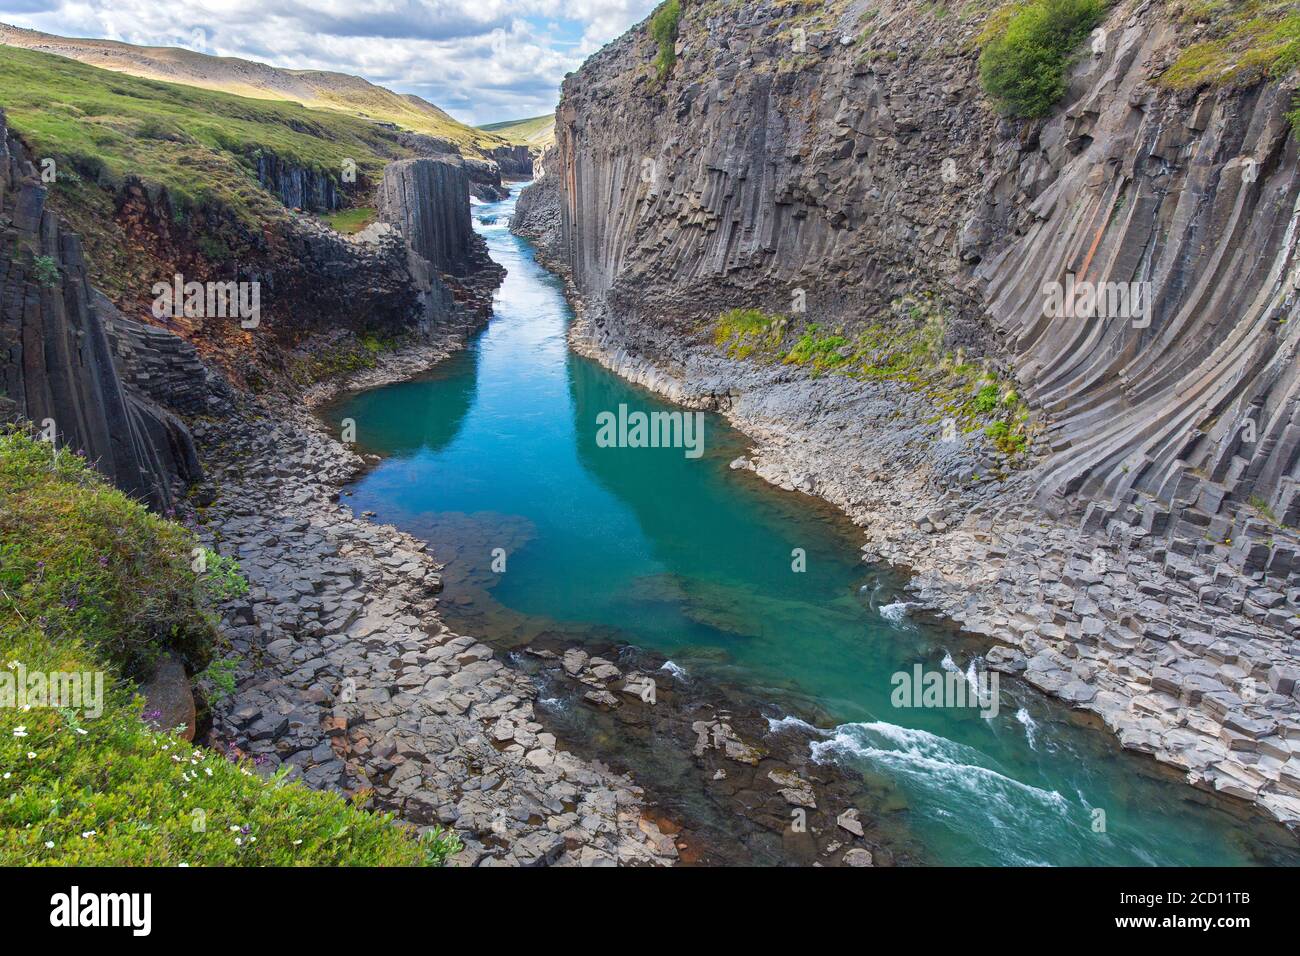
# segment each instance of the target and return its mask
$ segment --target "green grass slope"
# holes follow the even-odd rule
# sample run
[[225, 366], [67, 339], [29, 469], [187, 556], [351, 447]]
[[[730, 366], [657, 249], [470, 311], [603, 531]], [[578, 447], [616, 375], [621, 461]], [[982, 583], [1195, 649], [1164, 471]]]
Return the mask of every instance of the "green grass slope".
[[512, 143], [544, 148], [555, 142], [554, 115], [548, 114], [527, 119], [506, 121], [484, 125], [478, 128], [498, 135]]
[[218, 203], [253, 221], [282, 216], [285, 209], [256, 181], [256, 157], [265, 150], [292, 164], [318, 170], [341, 182], [345, 159], [354, 161], [361, 176], [377, 180], [387, 159], [409, 154], [397, 144], [394, 132], [359, 118], [284, 102], [252, 99], [106, 71], [54, 55], [0, 45], [0, 107], [37, 157], [55, 159], [61, 170], [79, 170], [106, 185], [118, 184], [128, 173], [165, 186], [180, 205]]
[[457, 121], [444, 111], [417, 96], [397, 93], [354, 75], [326, 71], [290, 70], [239, 58], [213, 56], [182, 48], [138, 46], [114, 41], [62, 37], [0, 24], [0, 44], [63, 56], [85, 64], [136, 77], [224, 92], [247, 98], [292, 102], [318, 110], [328, 110], [366, 119], [392, 123], [412, 131], [445, 139], [470, 152], [486, 151], [505, 143], [502, 139]]
[[[230, 564], [211, 561], [202, 576], [191, 571], [193, 541], [182, 527], [153, 515], [108, 485], [79, 457], [11, 430], [0, 432], [0, 865], [437, 865], [458, 848], [454, 837], [435, 831], [421, 840], [383, 815], [369, 813], [335, 795], [308, 790], [146, 725], [133, 688], [161, 653], [176, 652], [196, 667], [210, 660], [215, 633], [204, 606], [241, 581]], [[94, 717], [81, 708], [19, 707], [13, 687], [20, 663], [27, 673], [104, 673], [103, 712]]]

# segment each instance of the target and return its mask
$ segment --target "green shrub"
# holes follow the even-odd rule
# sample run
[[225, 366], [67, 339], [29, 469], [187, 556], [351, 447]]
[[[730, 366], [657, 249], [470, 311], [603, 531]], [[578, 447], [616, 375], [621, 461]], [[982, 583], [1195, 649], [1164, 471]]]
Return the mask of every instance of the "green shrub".
[[203, 553], [202, 570], [199, 579], [209, 601], [218, 603], [244, 596], [249, 592], [248, 580], [241, 575], [239, 563], [235, 558], [223, 556], [206, 548]]
[[1018, 454], [1023, 451], [1027, 443], [1027, 439], [1025, 435], [1013, 432], [1007, 422], [1000, 420], [991, 423], [985, 427], [984, 432], [993, 442], [996, 447], [1005, 454], [1010, 455]]
[[658, 52], [654, 63], [659, 80], [664, 80], [675, 64], [676, 56], [675, 47], [681, 13], [681, 0], [669, 0], [656, 11], [649, 26], [651, 36], [657, 44]]
[[991, 412], [998, 406], [1000, 398], [998, 385], [994, 382], [981, 387], [977, 393], [973, 401], [974, 410], [979, 413], [984, 414]]
[[52, 288], [57, 285], [60, 280], [61, 274], [56, 261], [52, 256], [35, 256], [33, 263], [33, 275], [37, 283], [45, 288]]
[[1110, 0], [1024, 0], [992, 24], [979, 63], [982, 84], [998, 110], [1005, 115], [1034, 118], [1049, 114], [1066, 90], [1066, 72], [1076, 49], [1105, 16]]
[[[460, 848], [455, 837], [434, 829], [421, 840], [383, 814], [372, 814], [334, 794], [314, 791], [168, 733], [157, 732], [144, 722], [134, 683], [158, 654], [174, 650], [196, 669], [209, 658], [214, 634], [201, 605], [203, 591], [192, 568], [194, 541], [181, 526], [153, 515], [105, 483], [81, 457], [13, 430], [0, 431], [0, 670], [12, 695], [21, 664], [28, 674], [100, 674], [103, 707], [0, 706], [0, 865], [438, 865]], [[218, 580], [237, 588], [231, 567], [225, 563]], [[222, 664], [212, 678], [224, 682]]]

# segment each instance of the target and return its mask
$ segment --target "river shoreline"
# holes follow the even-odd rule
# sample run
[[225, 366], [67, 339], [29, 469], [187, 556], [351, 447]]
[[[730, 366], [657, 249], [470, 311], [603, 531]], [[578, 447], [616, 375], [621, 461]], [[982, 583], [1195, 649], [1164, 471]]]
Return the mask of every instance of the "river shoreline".
[[[571, 348], [631, 382], [683, 406], [717, 411], [754, 444], [752, 453], [732, 462], [777, 487], [814, 495], [833, 505], [864, 530], [863, 561], [887, 563], [910, 575], [916, 604], [984, 643], [986, 666], [1021, 678], [1041, 692], [1097, 717], [1125, 749], [1151, 757], [1215, 799], [1252, 809], [1295, 832], [1300, 823], [1300, 718], [1289, 676], [1296, 656], [1286, 632], [1206, 605], [1206, 593], [1174, 556], [1148, 550], [1127, 525], [1092, 531], [1050, 517], [1033, 504], [1027, 472], [1010, 472], [1000, 480], [962, 485], [949, 477], [992, 464], [975, 449], [940, 446], [934, 410], [921, 396], [902, 387], [797, 373], [723, 358], [706, 346], [676, 343], [670, 363], [658, 358], [661, 337], [609, 314], [603, 303], [588, 303], [547, 245], [546, 210], [532, 211], [520, 235], [533, 239], [539, 262], [561, 279], [576, 317], [570, 331]], [[1245, 591], [1248, 585], [1219, 571], [1215, 581]]]
[[[244, 409], [229, 421], [195, 430], [221, 494], [208, 510], [205, 540], [240, 558], [254, 587], [248, 598], [227, 609], [225, 630], [240, 661], [237, 694], [216, 708], [213, 739], [272, 768], [283, 763], [312, 787], [373, 791], [373, 804], [416, 826], [452, 825], [467, 843], [459, 865], [599, 865], [745, 861], [738, 850], [766, 847], [774, 862], [862, 865], [920, 862], [882, 842], [874, 820], [857, 813], [848, 774], [807, 758], [817, 730], [705, 685], [693, 696], [669, 686], [657, 706], [647, 706], [636, 692], [648, 665], [613, 646], [605, 658], [573, 645], [529, 648], [526, 663], [449, 629], [437, 608], [441, 567], [427, 551], [438, 548], [388, 525], [376, 525], [338, 502], [341, 490], [372, 464], [336, 441], [314, 411], [339, 396], [421, 376], [469, 343], [464, 333], [382, 356], [376, 368], [310, 389], [299, 404], [270, 402], [271, 414]], [[745, 416], [741, 390], [705, 392], [595, 340], [584, 305], [566, 280], [566, 292], [577, 316], [570, 330], [574, 350], [677, 402], [722, 411], [760, 450], [737, 463], [776, 487], [816, 494], [861, 524], [873, 518], [879, 550], [867, 556], [909, 568], [926, 611], [959, 625], [962, 614], [949, 614], [933, 583], [943, 555], [932, 546], [914, 563], [864, 503], [840, 501], [819, 472], [797, 481], [791, 465], [816, 463], [785, 448], [795, 429], [775, 423], [766, 432]], [[566, 741], [538, 700], [558, 683], [592, 713], [655, 739], [675, 739], [694, 763], [701, 789], [718, 788], [722, 801], [765, 793], [728, 849], [656, 805], [667, 795], [607, 767], [592, 741]], [[1018, 660], [989, 651], [988, 666], [1023, 674]], [[790, 827], [791, 814], [803, 808], [817, 814], [808, 830]]]
[[410, 379], [464, 347], [466, 335], [460, 335], [382, 355], [374, 369], [315, 387], [299, 401], [234, 399], [225, 416], [193, 425], [216, 494], [200, 515], [196, 532], [203, 543], [239, 560], [251, 592], [221, 607], [226, 654], [236, 659], [235, 693], [214, 703], [210, 743], [234, 755], [247, 756], [266, 774], [282, 767], [311, 788], [368, 794], [369, 805], [421, 830], [438, 824], [455, 829], [465, 845], [454, 865], [664, 865], [678, 858], [674, 843], [646, 814], [643, 792], [630, 779], [565, 751], [536, 719], [537, 688], [527, 676], [497, 661], [489, 647], [446, 628], [436, 607], [442, 569], [424, 543], [393, 527], [375, 525], [338, 502], [341, 489], [367, 467], [367, 462], [334, 439], [311, 411], [337, 394]]

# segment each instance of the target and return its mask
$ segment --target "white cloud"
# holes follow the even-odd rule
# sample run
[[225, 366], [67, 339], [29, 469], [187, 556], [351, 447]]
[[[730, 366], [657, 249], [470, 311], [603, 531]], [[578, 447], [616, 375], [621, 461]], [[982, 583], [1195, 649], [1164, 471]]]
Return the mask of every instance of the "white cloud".
[[419, 94], [466, 122], [476, 123], [544, 114], [553, 110], [564, 73], [576, 69], [585, 57], [647, 15], [658, 0], [0, 0], [0, 21], [60, 35], [101, 38], [146, 45], [183, 46], [213, 54], [259, 60], [285, 68], [330, 70], [357, 74], [398, 91]]

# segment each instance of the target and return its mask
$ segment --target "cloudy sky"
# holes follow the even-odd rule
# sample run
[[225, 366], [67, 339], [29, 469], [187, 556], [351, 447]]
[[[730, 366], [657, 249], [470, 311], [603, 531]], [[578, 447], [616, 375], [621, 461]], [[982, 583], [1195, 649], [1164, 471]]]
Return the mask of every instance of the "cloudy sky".
[[553, 110], [562, 78], [602, 45], [645, 17], [658, 0], [0, 0], [0, 22], [66, 36], [101, 38], [146, 45], [176, 45], [217, 55], [244, 57], [290, 68], [334, 70], [357, 74], [401, 92], [418, 94], [467, 122], [475, 124], [540, 115]]

